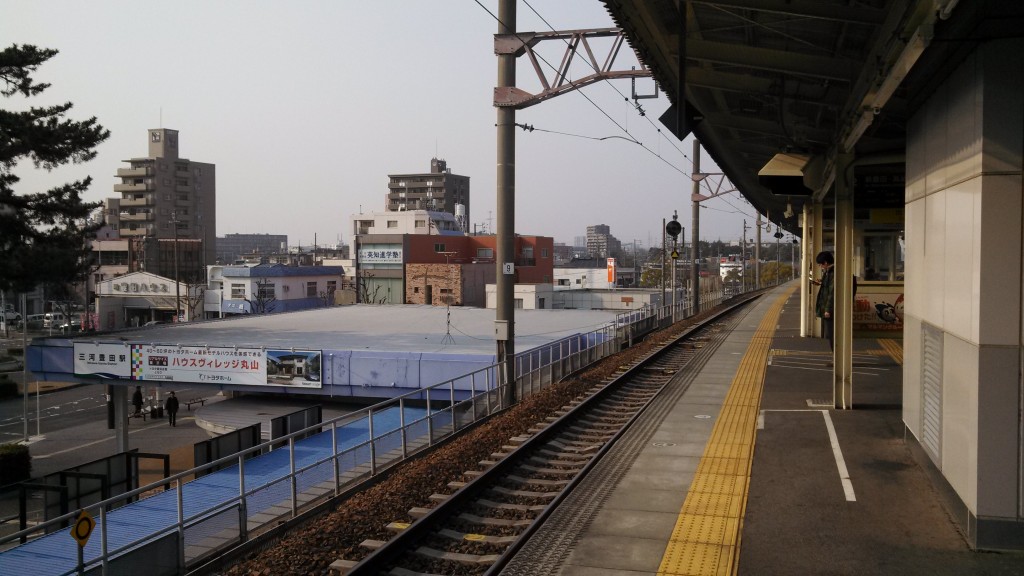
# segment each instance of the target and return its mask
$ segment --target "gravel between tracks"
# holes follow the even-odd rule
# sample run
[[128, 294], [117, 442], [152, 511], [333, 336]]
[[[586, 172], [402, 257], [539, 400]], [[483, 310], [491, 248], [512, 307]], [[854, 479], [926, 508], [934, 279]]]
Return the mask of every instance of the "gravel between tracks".
[[339, 559], [359, 560], [370, 553], [359, 545], [366, 539], [387, 540], [393, 535], [385, 527], [391, 521], [412, 522], [408, 512], [413, 507], [430, 507], [430, 494], [451, 492], [447, 485], [450, 481], [462, 481], [464, 471], [479, 469], [478, 462], [499, 451], [512, 437], [525, 434], [530, 427], [541, 421], [596, 384], [609, 379], [619, 369], [648, 354], [660, 344], [700, 321], [702, 314], [650, 335], [642, 342], [620, 353], [605, 359], [568, 380], [550, 387], [468, 432], [462, 434], [431, 454], [400, 465], [386, 480], [337, 503], [333, 511], [317, 516], [309, 522], [290, 531], [264, 550], [248, 555], [223, 572], [227, 576], [330, 575], [329, 564]]

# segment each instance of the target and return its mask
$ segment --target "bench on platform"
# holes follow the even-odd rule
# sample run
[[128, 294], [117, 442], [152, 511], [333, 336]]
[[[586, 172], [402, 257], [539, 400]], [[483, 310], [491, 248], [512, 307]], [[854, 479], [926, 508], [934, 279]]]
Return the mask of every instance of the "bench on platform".
[[197, 403], [204, 407], [206, 398], [202, 398], [196, 397], [198, 398], [193, 398], [188, 400], [184, 402], [186, 406], [189, 411], [191, 410], [191, 405]]
[[140, 411], [136, 412], [134, 411], [129, 414], [129, 418], [141, 418], [145, 421], [147, 416], [151, 414], [152, 410], [152, 406], [144, 406]]

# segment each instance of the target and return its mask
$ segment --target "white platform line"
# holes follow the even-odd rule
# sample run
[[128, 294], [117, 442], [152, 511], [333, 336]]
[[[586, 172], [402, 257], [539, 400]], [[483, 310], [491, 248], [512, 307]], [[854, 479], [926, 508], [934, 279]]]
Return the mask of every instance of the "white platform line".
[[846, 500], [851, 502], [856, 501], [856, 497], [842, 453], [829, 411], [825, 410], [821, 410], [828, 432], [842, 485], [846, 496]]
[[838, 471], [845, 494], [846, 500], [851, 502], [856, 501], [856, 497], [842, 453], [834, 427], [828, 410], [812, 409], [772, 409], [770, 410], [760, 410], [757, 422], [757, 429], [762, 430], [765, 425], [764, 418], [765, 412], [819, 412], [823, 415], [837, 466]]

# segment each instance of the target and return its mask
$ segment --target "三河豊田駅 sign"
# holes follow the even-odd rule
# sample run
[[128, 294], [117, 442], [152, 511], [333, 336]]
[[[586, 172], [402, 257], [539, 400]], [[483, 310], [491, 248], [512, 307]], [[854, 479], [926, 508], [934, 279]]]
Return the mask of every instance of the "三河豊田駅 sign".
[[278, 385], [320, 388], [320, 351], [267, 350], [258, 348], [187, 346], [152, 344], [98, 344], [75, 342], [74, 347], [74, 368], [76, 376], [146, 381], [265, 386]]

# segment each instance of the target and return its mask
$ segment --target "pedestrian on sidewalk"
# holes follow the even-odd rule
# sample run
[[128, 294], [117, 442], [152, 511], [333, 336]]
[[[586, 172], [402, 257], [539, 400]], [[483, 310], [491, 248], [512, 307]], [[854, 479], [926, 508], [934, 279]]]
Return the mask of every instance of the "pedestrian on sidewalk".
[[173, 391], [171, 391], [166, 401], [165, 408], [168, 414], [170, 426], [176, 426], [176, 415], [179, 406], [179, 402]]
[[822, 274], [820, 281], [814, 281], [820, 288], [817, 296], [815, 309], [816, 315], [822, 319], [822, 329], [824, 336], [828, 338], [830, 350], [834, 350], [834, 258], [832, 253], [828, 251], [821, 251], [815, 258], [816, 263], [821, 266]]
[[137, 385], [132, 397], [132, 404], [134, 408], [134, 415], [141, 415], [142, 408], [143, 402], [143, 397], [140, 385], [139, 387]]

